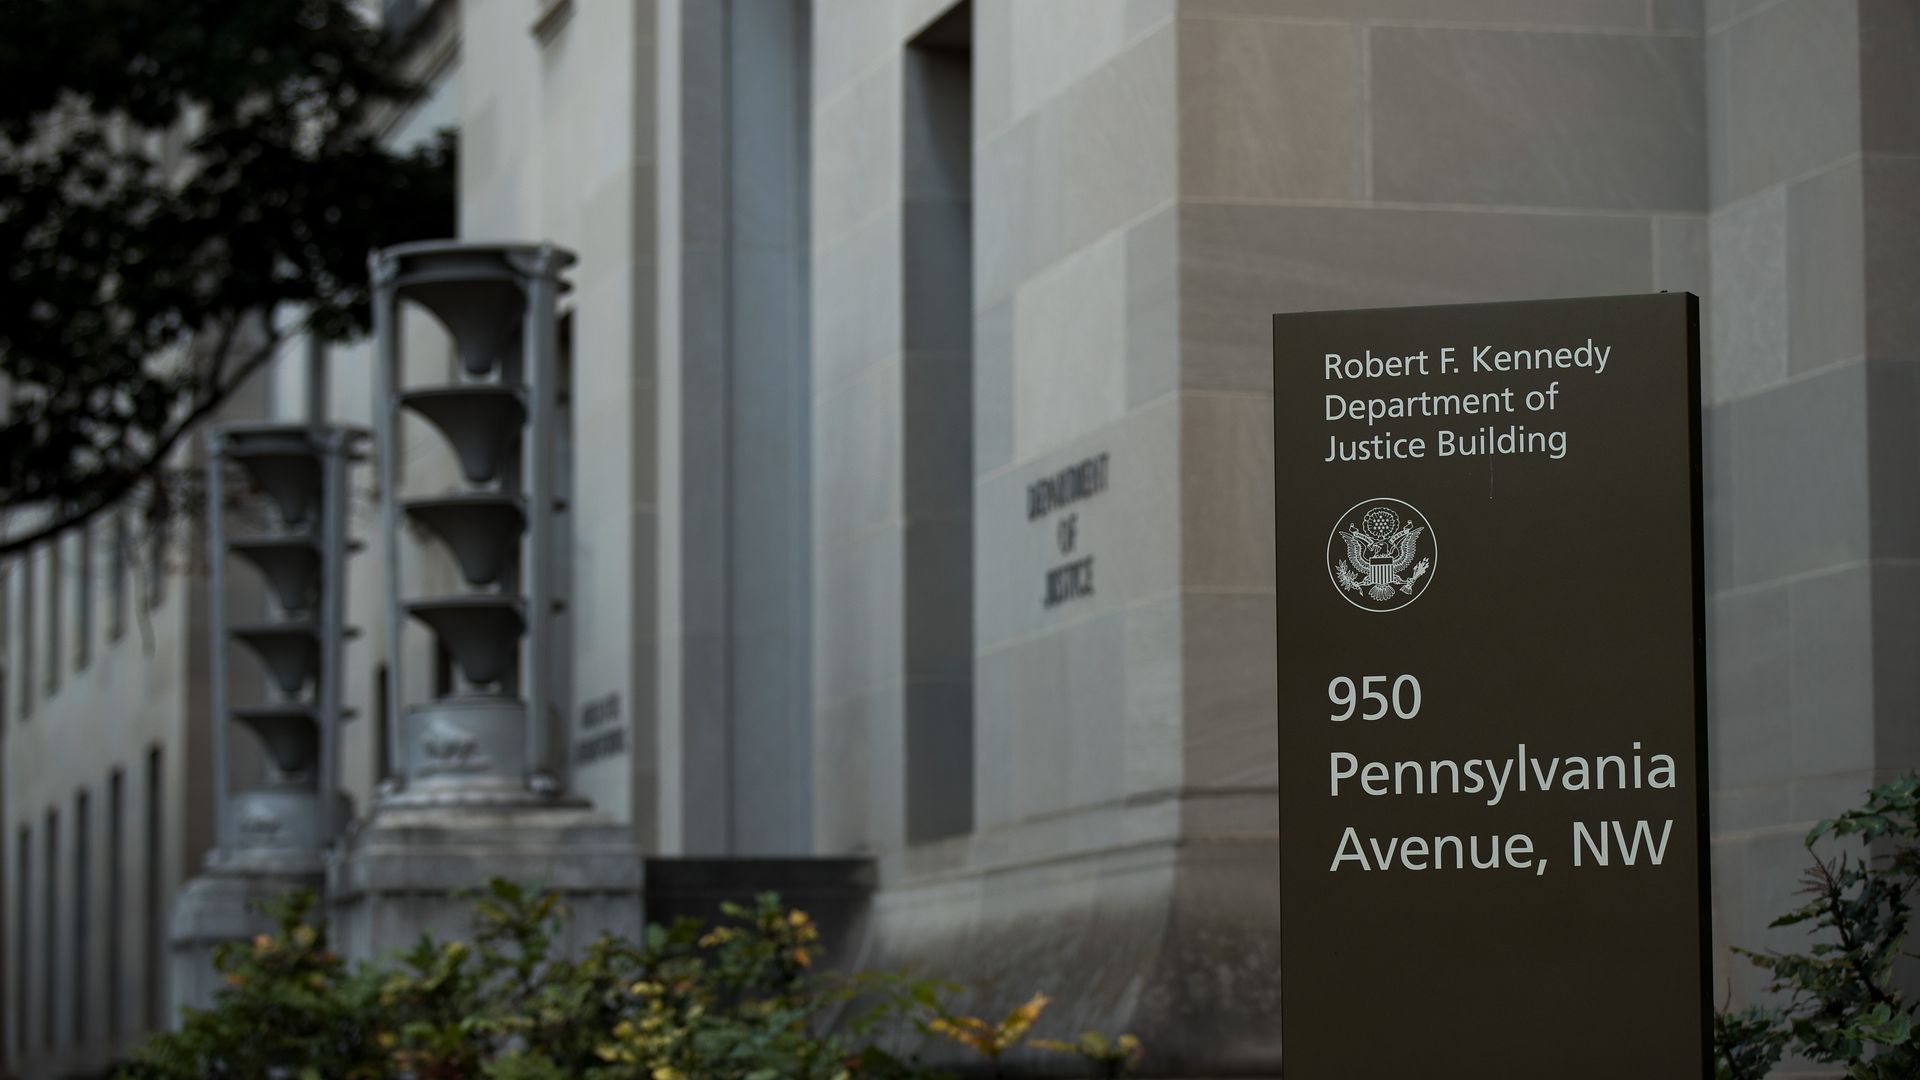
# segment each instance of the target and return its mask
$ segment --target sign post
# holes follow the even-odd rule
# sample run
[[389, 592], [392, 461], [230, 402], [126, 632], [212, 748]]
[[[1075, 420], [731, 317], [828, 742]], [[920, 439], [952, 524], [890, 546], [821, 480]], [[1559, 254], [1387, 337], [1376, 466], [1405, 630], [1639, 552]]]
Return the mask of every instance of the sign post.
[[1288, 1080], [1689, 1077], [1710, 1075], [1703, 578], [1697, 298], [1661, 295], [1275, 316], [1274, 367], [1281, 822], [1283, 1042]]

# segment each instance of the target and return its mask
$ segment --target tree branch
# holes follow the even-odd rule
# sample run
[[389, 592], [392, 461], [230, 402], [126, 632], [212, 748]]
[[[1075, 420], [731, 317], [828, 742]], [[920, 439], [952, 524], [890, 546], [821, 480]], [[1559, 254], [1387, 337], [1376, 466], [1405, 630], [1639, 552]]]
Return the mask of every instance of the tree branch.
[[[1843, 952], [1850, 970], [1867, 991], [1870, 1001], [1895, 1007], [1899, 1006], [1880, 985], [1876, 977], [1865, 965], [1860, 955], [1863, 945], [1853, 932], [1853, 927], [1842, 906], [1842, 884], [1831, 868], [1825, 862], [1817, 863], [1823, 883], [1824, 900], [1828, 914], [1839, 935]], [[1842, 868], [1846, 857], [1842, 856]]]
[[[226, 318], [221, 324], [218, 343], [210, 360], [210, 370], [208, 384], [218, 392], [232, 343], [242, 317], [237, 313]], [[270, 329], [270, 319], [266, 322]]]
[[84, 524], [128, 495], [141, 483], [156, 474], [179, 441], [225, 402], [246, 379], [272, 359], [287, 335], [272, 329], [270, 322], [267, 339], [242, 362], [224, 385], [213, 385], [208, 393], [158, 441], [139, 464], [103, 481], [89, 500], [56, 513], [53, 520], [21, 536], [0, 540], [0, 558], [20, 553], [67, 530]]

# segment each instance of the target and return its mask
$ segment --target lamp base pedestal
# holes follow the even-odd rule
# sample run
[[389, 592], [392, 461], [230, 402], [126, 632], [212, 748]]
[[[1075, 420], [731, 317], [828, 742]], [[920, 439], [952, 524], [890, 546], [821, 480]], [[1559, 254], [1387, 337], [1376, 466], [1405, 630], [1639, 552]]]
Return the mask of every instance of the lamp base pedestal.
[[482, 891], [494, 877], [560, 892], [570, 916], [556, 946], [571, 955], [606, 932], [636, 939], [644, 927], [644, 859], [628, 827], [596, 813], [583, 801], [527, 795], [513, 802], [478, 796], [468, 801], [453, 791], [392, 794], [378, 803], [369, 819], [356, 825], [327, 866], [328, 913], [336, 946], [350, 959], [371, 959], [413, 946], [424, 932], [440, 940], [472, 940], [477, 931], [472, 903], [462, 895]]
[[282, 848], [259, 848], [211, 852], [201, 874], [190, 880], [175, 900], [170, 920], [168, 950], [168, 1027], [177, 1029], [182, 1007], [209, 1008], [224, 982], [213, 966], [213, 951], [221, 944], [248, 940], [278, 931], [274, 918], [255, 909], [257, 903], [305, 890], [318, 894], [324, 882], [324, 862], [320, 851]]

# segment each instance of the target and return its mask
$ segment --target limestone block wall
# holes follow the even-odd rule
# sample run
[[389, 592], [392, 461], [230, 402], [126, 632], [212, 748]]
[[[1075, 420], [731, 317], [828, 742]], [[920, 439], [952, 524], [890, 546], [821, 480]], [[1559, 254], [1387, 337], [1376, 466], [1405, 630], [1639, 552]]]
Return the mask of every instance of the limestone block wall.
[[[61, 687], [45, 691], [46, 636], [35, 628], [38, 665], [27, 667], [22, 643], [27, 559], [35, 561], [33, 614], [45, 625], [49, 560], [68, 558], [67, 580], [80, 569], [68, 544], [39, 549], [7, 566], [11, 655], [0, 757], [5, 766], [6, 865], [0, 871], [5, 901], [4, 1059], [18, 1075], [46, 1075], [98, 1066], [167, 1015], [166, 942], [168, 904], [178, 885], [195, 872], [212, 835], [211, 799], [187, 795], [208, 790], [206, 724], [189, 711], [194, 701], [204, 702], [204, 625], [193, 613], [205, 603], [188, 582], [172, 579], [158, 608], [141, 615], [135, 593], [122, 634], [108, 634], [107, 561], [94, 567], [99, 600], [89, 666], [75, 669], [72, 641], [65, 643]], [[74, 895], [83, 851], [91, 899], [82, 906]], [[117, 859], [112, 851], [116, 776], [122, 846]], [[76, 804], [84, 792], [87, 805], [84, 842]], [[31, 712], [21, 710], [22, 692], [32, 694]], [[71, 628], [73, 591], [64, 596]], [[75, 965], [76, 942], [82, 941], [84, 960]]]
[[[1911, 74], [1920, 28], [1910, 5], [1861, 2], [1705, 5], [1710, 165], [1708, 259], [1712, 277], [1713, 345], [1708, 407], [1716, 930], [1722, 942], [1753, 947], [1787, 943], [1792, 931], [1766, 931], [1766, 922], [1793, 902], [1795, 871], [1807, 862], [1799, 841], [1814, 822], [1857, 803], [1865, 787], [1920, 764], [1911, 607], [1916, 552], [1914, 419], [1920, 396], [1909, 361], [1919, 340], [1911, 299], [1920, 269], [1914, 112], [1920, 96]], [[1760, 974], [1735, 961], [1725, 973], [1740, 1000], [1758, 992]]]
[[[1876, 2], [1673, 3], [1244, 3], [1193, 0], [1180, 6], [1181, 113], [1180, 324], [1182, 386], [1196, 391], [1188, 411], [1263, 408], [1268, 311], [1687, 289], [1704, 297], [1716, 945], [1783, 943], [1765, 924], [1788, 904], [1810, 824], [1855, 801], [1871, 782], [1914, 765], [1910, 626], [1903, 590], [1910, 547], [1913, 386], [1902, 359], [1913, 347], [1910, 295], [1916, 255], [1909, 170], [1916, 96], [1909, 62], [1920, 41], [1910, 9]], [[1747, 1001], [1759, 982], [1720, 948], [1716, 981]], [[1187, 442], [1228, 446], [1227, 429], [1209, 420], [1183, 428]], [[1219, 516], [1183, 516], [1189, 552]], [[1249, 476], [1236, 488], [1249, 498], [1271, 489]], [[1189, 654], [1187, 687], [1207, 687]]]
[[[175, 892], [197, 871], [213, 839], [207, 622], [210, 599], [202, 572], [205, 539], [189, 517], [175, 517], [159, 539], [139, 518], [130, 518], [125, 549], [120, 549], [111, 517], [101, 517], [85, 537], [75, 529], [0, 565], [0, 661], [6, 675], [0, 714], [0, 826], [6, 858], [0, 869], [6, 948], [0, 955], [0, 1063], [22, 1076], [61, 1075], [99, 1069], [171, 1016], [167, 972], [168, 917]], [[240, 389], [218, 418], [258, 415], [267, 401], [267, 381], [258, 377]], [[266, 680], [249, 661], [240, 660], [230, 673], [235, 700], [264, 700]], [[241, 577], [228, 595], [235, 612], [261, 609], [263, 588]], [[242, 737], [231, 760], [236, 776], [247, 777], [260, 769], [260, 753]], [[179, 467], [194, 468], [198, 444], [180, 449]]]
[[[925, 580], [913, 582], [909, 548], [926, 545], [938, 530], [909, 474], [907, 432], [910, 388], [921, 391], [955, 368], [952, 354], [920, 338], [909, 352], [904, 255], [907, 240], [904, 40], [946, 5], [863, 3], [815, 5], [812, 42], [811, 372], [813, 549], [813, 838], [821, 853], [875, 851], [903, 843], [910, 809], [901, 779], [907, 769], [907, 717], [965, 723], [958, 697], [939, 693], [953, 674], [922, 663], [910, 671], [911, 595], [924, 595]], [[947, 381], [945, 394], [965, 393]]]
[[[930, 843], [904, 834], [914, 812], [912, 615], [913, 447], [911, 237], [905, 230], [902, 132], [913, 132], [908, 52], [944, 5], [821, 3], [814, 53], [816, 834], [823, 852], [877, 851], [883, 875], [875, 949], [976, 958], [1018, 941], [1028, 975], [1067, 971], [1062, 941], [1128, 941], [1140, 987], [1167, 973], [1149, 958], [1184, 930], [1178, 918], [1143, 938], [1122, 930], [1143, 912], [1190, 911], [1194, 927], [1272, 924], [1277, 902], [1265, 891], [1275, 821], [1273, 640], [1270, 312], [1676, 290], [1700, 293], [1706, 316], [1716, 940], [1760, 945], [1797, 871], [1804, 828], [1913, 758], [1906, 600], [1911, 413], [1913, 228], [1913, 18], [1908, 7], [1874, 0], [1548, 0], [1187, 0], [1175, 3], [975, 3], [972, 15], [974, 588], [971, 829]], [[1035, 484], [1096, 459], [1104, 471], [1099, 493], [1033, 512]], [[1093, 556], [1092, 591], [1053, 605], [1047, 573], [1069, 557]], [[1191, 986], [1224, 983], [1232, 965], [1209, 961], [1185, 972]], [[1141, 1018], [1166, 1005], [1118, 995], [1102, 1007]], [[1241, 1032], [1242, 1065], [1278, 1050]], [[1051, 938], [1014, 931], [1021, 918], [1050, 918]], [[1207, 903], [1162, 906], [1205, 879]], [[970, 970], [991, 981], [1013, 965], [980, 959]], [[1738, 999], [1755, 984], [1729, 967]]]
[[[926, 51], [947, 48], [946, 4], [818, 4], [814, 40], [815, 834], [821, 854], [875, 853], [882, 880], [863, 963], [910, 965], [967, 982], [993, 1002], [1059, 987], [1054, 1024], [1141, 1028], [1161, 1067], [1246, 1076], [1277, 1069], [1272, 814], [1271, 535], [1256, 467], [1218, 501], [1194, 480], [1223, 457], [1187, 418], [1179, 327], [1180, 158], [1186, 124], [1179, 96], [1181, 26], [1172, 3], [976, 3], [968, 20], [971, 246], [964, 281], [929, 286], [923, 218], [947, 194], [925, 179], [941, 84], [925, 80]], [[942, 563], [922, 542], [960, 529], [926, 465], [929, 443], [952, 447], [941, 377], [958, 336], [924, 335], [962, 295], [970, 307], [971, 419], [971, 702], [941, 697], [952, 671], [915, 647], [957, 623], [941, 606]], [[1250, 403], [1213, 426], [1252, 461], [1272, 457], [1264, 403]], [[1187, 672], [1196, 652], [1256, 657], [1202, 687]], [[1190, 541], [1184, 524], [1196, 493], [1216, 530]], [[963, 807], [930, 835], [915, 823]]]
[[[1540, 3], [1458, 0], [1443, 3], [1189, 0], [1179, 8], [1178, 386], [1181, 424], [1184, 758], [1189, 784], [1258, 790], [1265, 798], [1205, 804], [1230, 829], [1274, 828], [1274, 690], [1253, 675], [1289, 646], [1273, 640], [1272, 491], [1270, 313], [1704, 288], [1707, 172], [1705, 92], [1699, 14], [1685, 5], [1618, 0]], [[1281, 507], [1277, 528], [1294, 527]]]
[[[927, 805], [969, 804], [970, 828], [910, 850], [940, 866], [967, 866], [986, 835], [1042, 858], [1060, 854], [1068, 831], [1117, 827], [1093, 808], [1170, 787], [1177, 773], [1174, 678], [1178, 568], [1173, 516], [1178, 430], [1173, 403], [1171, 232], [1175, 143], [1171, 7], [1139, 4], [975, 5], [971, 23], [971, 278], [935, 288], [903, 261], [925, 219], [926, 88], [912, 81], [910, 45], [948, 5], [822, 4], [816, 10], [814, 77], [815, 642], [816, 837], [823, 852], [870, 851], [908, 858], [907, 827]], [[965, 529], [931, 490], [925, 446], [971, 444], [972, 703], [940, 694], [953, 675], [914, 647], [954, 620], [937, 602], [919, 603], [944, 565], [934, 545]], [[1027, 521], [1030, 482], [1104, 453], [1111, 487], [1082, 508], [1074, 550], [1096, 558], [1093, 595], [1046, 607], [1046, 571], [1063, 559], [1055, 521]], [[943, 307], [970, 292], [971, 433], [948, 433], [933, 402], [970, 388], [950, 386], [953, 333]], [[972, 736], [939, 743], [947, 768], [914, 769], [910, 743], [970, 725]], [[971, 764], [970, 792], [942, 788]]]

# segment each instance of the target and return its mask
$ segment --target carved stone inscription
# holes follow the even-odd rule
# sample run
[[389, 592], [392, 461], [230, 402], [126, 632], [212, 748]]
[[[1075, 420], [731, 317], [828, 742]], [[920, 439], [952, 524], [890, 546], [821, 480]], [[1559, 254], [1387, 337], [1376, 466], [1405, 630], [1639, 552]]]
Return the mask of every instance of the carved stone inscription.
[[581, 707], [580, 720], [581, 737], [575, 742], [574, 759], [578, 765], [626, 752], [628, 748], [626, 728], [622, 718], [619, 693], [610, 693], [587, 703]]
[[1042, 606], [1049, 609], [1095, 594], [1095, 559], [1091, 554], [1079, 555], [1081, 532], [1078, 512], [1065, 509], [1106, 492], [1109, 480], [1109, 454], [1103, 451], [1033, 482], [1027, 488], [1027, 514], [1029, 522], [1040, 522], [1059, 511], [1054, 527], [1055, 543], [1059, 556], [1067, 560], [1047, 570], [1043, 576]]

